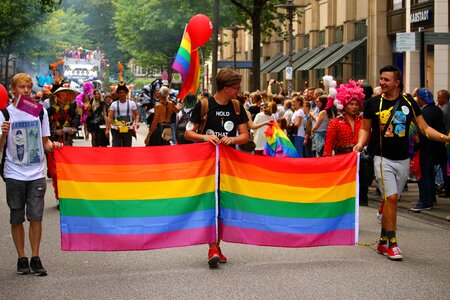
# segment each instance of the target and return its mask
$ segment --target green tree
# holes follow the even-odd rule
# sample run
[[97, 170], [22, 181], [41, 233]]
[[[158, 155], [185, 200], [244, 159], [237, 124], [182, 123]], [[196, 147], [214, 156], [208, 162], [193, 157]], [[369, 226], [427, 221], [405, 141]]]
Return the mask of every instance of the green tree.
[[22, 42], [26, 32], [42, 21], [45, 17], [47, 13], [51, 12], [58, 7], [62, 0], [2, 0], [0, 3], [0, 27], [0, 53], [5, 62], [1, 64], [4, 66], [4, 70], [0, 70], [0, 80], [4, 82], [7, 86], [9, 83], [9, 79], [8, 68], [10, 55], [16, 53], [16, 46]]
[[260, 89], [260, 63], [261, 51], [260, 46], [262, 38], [270, 36], [274, 31], [285, 37], [287, 35], [282, 34], [279, 24], [282, 24], [286, 18], [285, 12], [276, 9], [276, 5], [287, 3], [283, 0], [230, 0], [230, 2], [238, 8], [237, 22], [252, 32], [253, 41], [252, 42], [253, 47], [252, 58], [253, 65], [252, 70], [253, 75], [252, 80], [252, 90]]
[[136, 0], [131, 3], [126, 0], [114, 0], [113, 2], [116, 8], [116, 14], [114, 18], [114, 22], [117, 33], [120, 49], [129, 52], [139, 65], [150, 68], [163, 69], [169, 69], [178, 49], [183, 33], [185, 26], [194, 14], [203, 14], [211, 16], [212, 12], [212, 0], [183, 1], [171, 0], [162, 1], [152, 0]]
[[[92, 42], [85, 38], [85, 32], [90, 28], [83, 22], [87, 15], [83, 14], [75, 13], [73, 9], [58, 9], [48, 16], [48, 18], [39, 26], [35, 30], [31, 32], [26, 44], [23, 44], [22, 48], [28, 47], [27, 53], [31, 58], [44, 57], [51, 61], [57, 59], [61, 58], [64, 50], [69, 48], [72, 46], [82, 46], [86, 48], [92, 47]], [[33, 47], [29, 48], [30, 43]]]

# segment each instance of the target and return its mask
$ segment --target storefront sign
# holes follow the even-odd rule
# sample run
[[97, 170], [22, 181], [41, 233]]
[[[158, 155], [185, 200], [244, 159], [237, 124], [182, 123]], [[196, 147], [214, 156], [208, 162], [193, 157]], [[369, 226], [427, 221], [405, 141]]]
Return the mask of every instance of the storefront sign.
[[410, 14], [410, 23], [415, 23], [432, 20], [432, 10], [430, 9], [427, 9], [415, 12], [414, 12]]

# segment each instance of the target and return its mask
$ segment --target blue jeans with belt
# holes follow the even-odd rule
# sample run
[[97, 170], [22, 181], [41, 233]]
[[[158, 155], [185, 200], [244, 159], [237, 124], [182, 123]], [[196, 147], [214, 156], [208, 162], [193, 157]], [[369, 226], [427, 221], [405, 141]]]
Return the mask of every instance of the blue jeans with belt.
[[299, 158], [303, 158], [304, 157], [303, 148], [303, 143], [305, 138], [302, 136], [295, 136], [294, 139], [294, 145], [299, 155]]

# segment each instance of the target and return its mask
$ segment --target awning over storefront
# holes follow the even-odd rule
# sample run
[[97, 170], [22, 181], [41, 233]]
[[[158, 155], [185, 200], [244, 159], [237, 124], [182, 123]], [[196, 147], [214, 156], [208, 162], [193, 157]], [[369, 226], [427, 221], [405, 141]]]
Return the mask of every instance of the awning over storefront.
[[293, 71], [295, 71], [300, 68], [300, 67], [306, 63], [312, 58], [320, 53], [324, 49], [321, 45], [320, 47], [317, 47], [309, 51], [304, 55], [293, 63]]
[[[286, 55], [285, 54], [286, 60], [282, 63], [278, 65], [278, 66], [271, 71], [271, 73], [277, 73], [284, 70], [288, 66], [289, 62], [289, 57]], [[292, 59], [293, 63], [296, 61], [308, 52], [307, 48], [302, 50], [294, 54]]]
[[267, 67], [265, 72], [268, 73], [274, 73], [274, 71], [273, 70], [279, 66], [281, 64], [282, 64], [288, 60], [288, 57], [284, 55], [276, 61], [274, 63]]
[[357, 48], [367, 41], [367, 36], [362, 39], [353, 41], [345, 45], [337, 51], [333, 53], [325, 59], [320, 63], [313, 68], [315, 69], [323, 69], [328, 68], [341, 61], [342, 57], [343, 58]]
[[265, 73], [267, 73], [267, 69], [271, 66], [272, 66], [271, 70], [273, 68], [272, 64], [273, 64], [278, 61], [278, 60], [283, 58], [284, 55], [280, 53], [271, 58], [262, 64], [260, 68], [260, 72]]
[[342, 43], [337, 43], [332, 45], [331, 45], [326, 48], [317, 55], [310, 59], [298, 69], [301, 71], [305, 71], [313, 69], [314, 67], [320, 63], [326, 58], [342, 47]]

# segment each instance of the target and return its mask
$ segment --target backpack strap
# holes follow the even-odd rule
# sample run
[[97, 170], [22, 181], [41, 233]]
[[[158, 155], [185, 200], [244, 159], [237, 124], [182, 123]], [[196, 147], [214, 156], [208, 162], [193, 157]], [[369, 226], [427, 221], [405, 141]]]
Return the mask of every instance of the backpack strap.
[[233, 106], [236, 114], [239, 118], [240, 112], [240, 102], [236, 99], [232, 99]]
[[197, 131], [199, 134], [203, 134], [203, 132], [205, 128], [207, 120], [207, 116], [209, 107], [209, 100], [204, 98], [202, 98], [201, 101], [201, 111], [200, 115], [201, 119], [200, 118], [200, 123], [199, 127]]
[[[4, 181], [4, 166], [6, 157], [7, 139], [5, 139], [5, 141], [2, 154], [0, 168], [0, 175], [3, 179]], [[10, 117], [8, 110], [5, 108], [1, 110], [1, 111], [4, 117], [5, 121], [9, 121]]]

